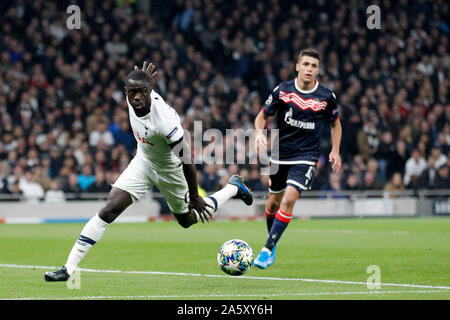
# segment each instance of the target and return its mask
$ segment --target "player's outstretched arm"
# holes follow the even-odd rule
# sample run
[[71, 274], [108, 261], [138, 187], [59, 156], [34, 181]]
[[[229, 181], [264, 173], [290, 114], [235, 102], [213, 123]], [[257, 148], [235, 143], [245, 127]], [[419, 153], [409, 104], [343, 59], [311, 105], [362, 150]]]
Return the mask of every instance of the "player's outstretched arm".
[[339, 152], [342, 133], [342, 129], [341, 124], [339, 119], [338, 117], [335, 121], [330, 124], [331, 128], [332, 149], [329, 155], [329, 162], [332, 163], [332, 169], [334, 172], [338, 171], [341, 167], [341, 160]]
[[213, 207], [207, 204], [204, 200], [198, 193], [198, 189], [196, 169], [195, 169], [191, 155], [189, 146], [184, 138], [175, 146], [172, 145], [172, 150], [177, 157], [182, 161], [183, 165], [183, 171], [186, 181], [188, 185], [189, 193], [189, 206], [188, 204], [189, 213], [192, 214], [194, 209], [198, 214], [203, 224], [205, 221], [209, 222], [209, 218], [212, 217], [210, 210], [207, 209], [208, 207], [214, 209]]

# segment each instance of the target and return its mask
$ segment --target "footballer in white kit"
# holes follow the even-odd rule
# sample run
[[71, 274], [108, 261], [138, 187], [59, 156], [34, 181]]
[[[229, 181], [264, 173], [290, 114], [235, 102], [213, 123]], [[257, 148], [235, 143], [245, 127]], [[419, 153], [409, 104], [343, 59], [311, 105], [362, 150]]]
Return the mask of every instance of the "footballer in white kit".
[[171, 210], [181, 227], [187, 228], [199, 221], [203, 222], [208, 221], [223, 203], [231, 198], [238, 198], [243, 200], [245, 204], [251, 205], [253, 201], [253, 194], [238, 175], [233, 175], [226, 186], [210, 196], [203, 198], [199, 196], [195, 168], [191, 157], [190, 148], [184, 137], [184, 130], [181, 125], [179, 117], [175, 110], [165, 103], [161, 96], [152, 90], [150, 80], [153, 75], [154, 65], [145, 63], [142, 70], [136, 69], [129, 73], [126, 80], [125, 89], [131, 127], [137, 142], [137, 151], [135, 156], [113, 185], [108, 197], [106, 205], [88, 221], [82, 230], [72, 249], [64, 266], [59, 270], [52, 272], [45, 272], [44, 277], [46, 281], [67, 281], [92, 246], [101, 239], [107, 226], [111, 223], [130, 205], [146, 194], [153, 186], [157, 186], [166, 199]]
[[155, 185], [164, 196], [168, 203], [169, 207], [174, 214], [188, 212], [188, 187], [183, 173], [182, 162], [172, 151], [171, 147], [183, 140], [184, 132], [179, 117], [175, 110], [165, 103], [161, 96], [152, 90], [150, 94], [151, 104], [151, 111], [143, 117], [138, 117], [127, 98], [131, 127], [137, 143], [137, 151], [135, 156], [113, 186], [121, 189], [129, 193], [134, 201], [138, 200], [142, 197]]

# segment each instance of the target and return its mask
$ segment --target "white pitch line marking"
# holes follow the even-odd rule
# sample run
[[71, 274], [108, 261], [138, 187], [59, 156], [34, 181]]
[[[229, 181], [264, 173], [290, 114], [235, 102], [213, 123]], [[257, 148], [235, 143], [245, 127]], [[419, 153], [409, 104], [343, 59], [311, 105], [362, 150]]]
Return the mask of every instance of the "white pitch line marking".
[[[115, 270], [109, 270], [93, 269], [81, 268], [78, 270], [86, 272], [107, 273], [130, 274], [141, 274], [158, 275], [181, 276], [202, 277], [219, 278], [236, 279], [259, 280], [293, 281], [324, 283], [344, 284], [361, 285], [366, 285], [368, 284], [365, 282], [334, 280], [298, 278], [265, 277], [249, 276], [240, 276], [236, 277], [225, 275], [204, 274], [194, 273], [165, 272], [159, 271], [137, 271]], [[430, 289], [439, 289], [450, 290], [449, 286], [422, 285], [412, 284], [381, 283], [380, 283], [370, 283], [373, 285], [400, 287], [404, 287]], [[28, 265], [6, 264], [0, 264], [0, 267], [11, 268], [41, 269], [57, 269], [60, 267], [50, 266], [36, 266]]]
[[387, 231], [365, 230], [343, 229], [303, 229], [299, 231], [301, 232], [308, 233], [320, 233], [324, 232], [328, 233], [345, 234], [370, 234], [379, 233], [397, 235], [409, 235], [410, 233], [406, 231], [400, 230]]
[[173, 298], [177, 299], [184, 298], [208, 298], [247, 297], [269, 297], [292, 296], [319, 296], [342, 295], [388, 294], [418, 293], [434, 293], [449, 292], [445, 290], [421, 290], [403, 291], [399, 290], [393, 291], [380, 291], [375, 290], [371, 291], [362, 291], [330, 292], [308, 293], [287, 293], [265, 294], [231, 294], [187, 295], [146, 295], [124, 296], [97, 296], [63, 297], [65, 298], [57, 297], [40, 297], [18, 298], [1, 298], [0, 300], [72, 300], [95, 299], [156, 299]]

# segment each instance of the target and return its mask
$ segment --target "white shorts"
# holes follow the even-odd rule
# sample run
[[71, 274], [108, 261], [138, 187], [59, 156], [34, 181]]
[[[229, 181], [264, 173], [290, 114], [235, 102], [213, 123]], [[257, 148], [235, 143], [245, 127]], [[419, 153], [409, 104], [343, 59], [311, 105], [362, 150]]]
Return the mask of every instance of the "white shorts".
[[131, 195], [133, 202], [137, 201], [143, 197], [155, 185], [163, 195], [173, 213], [179, 214], [188, 212], [188, 186], [183, 172], [182, 165], [171, 171], [158, 170], [158, 171], [138, 156], [135, 156], [125, 170], [121, 174], [117, 180], [112, 186], [127, 192]]

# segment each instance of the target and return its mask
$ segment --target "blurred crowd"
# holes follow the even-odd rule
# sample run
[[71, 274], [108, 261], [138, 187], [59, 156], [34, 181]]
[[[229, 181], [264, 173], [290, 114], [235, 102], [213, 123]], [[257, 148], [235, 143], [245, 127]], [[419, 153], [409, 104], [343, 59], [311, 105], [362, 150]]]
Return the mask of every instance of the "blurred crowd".
[[[293, 79], [296, 75], [295, 66], [299, 50], [312, 46], [321, 52], [319, 82], [336, 93], [343, 130], [341, 150], [344, 165], [338, 173], [331, 173], [327, 158], [330, 147], [329, 139], [323, 139], [323, 155], [318, 164], [313, 189], [333, 191], [348, 190], [449, 189], [450, 145], [450, 92], [449, 4], [445, 1], [383, 1], [380, 5], [382, 30], [366, 28], [366, 9], [372, 2], [333, 0], [283, 1], [275, 0], [109, 1], [18, 1], [0, 3], [0, 188], [0, 192], [60, 202], [66, 193], [107, 192], [134, 155], [136, 143], [130, 128], [123, 87], [126, 75], [145, 60], [153, 62], [159, 71], [152, 80], [154, 88], [180, 114], [184, 128], [193, 132], [195, 120], [202, 121], [202, 129], [216, 128], [224, 133], [227, 128], [252, 128], [254, 119], [270, 92], [279, 82]], [[240, 173], [255, 191], [266, 191], [270, 179], [260, 174], [259, 165], [232, 165], [198, 164], [198, 178], [202, 193], [209, 193], [221, 187], [232, 173]], [[66, 7], [75, 3], [81, 7], [81, 29], [69, 30], [66, 26]]]

